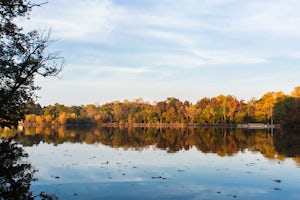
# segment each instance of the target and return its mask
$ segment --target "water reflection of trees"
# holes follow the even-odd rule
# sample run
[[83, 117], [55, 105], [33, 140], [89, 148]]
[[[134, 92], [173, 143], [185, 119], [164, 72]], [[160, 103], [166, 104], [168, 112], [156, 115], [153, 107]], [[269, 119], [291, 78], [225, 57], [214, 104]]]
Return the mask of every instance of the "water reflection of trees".
[[283, 154], [287, 156], [292, 157], [296, 156], [300, 157], [300, 133], [292, 130], [285, 130], [278, 134], [274, 135], [274, 145], [279, 154]]
[[28, 163], [24, 162], [24, 158], [28, 156], [24, 151], [22, 147], [21, 147], [16, 143], [9, 140], [0, 139], [0, 199], [33, 199], [32, 191], [31, 193], [30, 189], [31, 181], [34, 181], [33, 175], [36, 170]]
[[292, 131], [288, 132], [280, 130], [264, 130], [213, 128], [183, 128], [173, 129], [165, 128], [161, 129], [151, 128], [100, 128], [83, 127], [69, 128], [60, 127], [56, 128], [46, 127], [33, 127], [27, 128], [22, 132], [18, 134], [17, 141], [26, 146], [31, 146], [42, 141], [56, 145], [66, 142], [81, 143], [85, 142], [89, 144], [100, 143], [112, 147], [121, 147], [125, 149], [131, 148], [139, 150], [151, 146], [158, 148], [167, 150], [169, 152], [175, 152], [183, 149], [187, 150], [193, 147], [195, 147], [202, 152], [207, 153], [214, 153], [220, 156], [229, 156], [235, 154], [240, 151], [247, 149], [251, 151], [259, 151], [266, 157], [272, 159], [284, 159], [286, 156], [295, 158], [300, 157], [300, 135]]

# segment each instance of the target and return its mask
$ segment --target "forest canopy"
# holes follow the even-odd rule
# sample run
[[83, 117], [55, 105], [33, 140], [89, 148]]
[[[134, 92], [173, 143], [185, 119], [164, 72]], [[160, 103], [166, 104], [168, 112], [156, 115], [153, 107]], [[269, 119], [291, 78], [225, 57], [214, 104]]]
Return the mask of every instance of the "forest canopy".
[[188, 101], [181, 101], [174, 97], [170, 97], [163, 101], [155, 102], [151, 104], [143, 101], [142, 99], [138, 99], [131, 101], [126, 100], [122, 102], [117, 101], [98, 106], [91, 104], [84, 106], [67, 106], [60, 104], [51, 105], [43, 107], [37, 104], [32, 104], [30, 114], [26, 115], [24, 124], [53, 124], [64, 125], [93, 124], [114, 123], [129, 124], [136, 123], [159, 124], [163, 123], [176, 124], [192, 124], [196, 123], [203, 124], [231, 124], [250, 123], [255, 122], [259, 123], [272, 124], [274, 123], [292, 127], [299, 127], [300, 121], [300, 86], [294, 88], [293, 92], [289, 96], [281, 92], [270, 92], [266, 93], [259, 99], [252, 99], [247, 102], [238, 99], [232, 95], [220, 95], [216, 97], [209, 98], [205, 97], [199, 100], [194, 104]]

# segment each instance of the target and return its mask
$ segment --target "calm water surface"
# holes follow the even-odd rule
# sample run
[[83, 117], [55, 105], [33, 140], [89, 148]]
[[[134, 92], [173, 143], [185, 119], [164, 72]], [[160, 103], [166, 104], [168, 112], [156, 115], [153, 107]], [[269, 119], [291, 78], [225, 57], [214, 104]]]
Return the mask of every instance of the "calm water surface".
[[[31, 190], [37, 199], [41, 199], [41, 193], [60, 199], [300, 199], [300, 133], [292, 131], [268, 130], [218, 129], [144, 129], [140, 128], [132, 129], [94, 129], [90, 128], [82, 129], [70, 129], [31, 128], [17, 134], [16, 141], [21, 144], [29, 155], [28, 160], [38, 171], [34, 175], [38, 180], [31, 183]], [[1, 133], [8, 135], [13, 133]]]

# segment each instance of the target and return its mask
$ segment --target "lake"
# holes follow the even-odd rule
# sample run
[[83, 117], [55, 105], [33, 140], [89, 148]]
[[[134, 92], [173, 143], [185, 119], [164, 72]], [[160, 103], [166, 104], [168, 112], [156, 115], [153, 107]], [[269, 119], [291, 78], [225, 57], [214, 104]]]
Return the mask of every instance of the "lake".
[[[20, 162], [31, 166], [33, 177], [27, 180], [30, 184], [30, 191], [36, 199], [190, 199], [300, 199], [300, 132], [289, 130], [254, 130], [250, 129], [202, 128], [153, 129], [145, 128], [120, 128], [64, 127], [53, 128], [49, 127], [30, 127], [20, 131], [2, 130], [0, 136], [6, 138], [14, 136], [17, 147], [28, 153], [28, 157], [22, 158]], [[2, 189], [8, 186], [1, 179]]]

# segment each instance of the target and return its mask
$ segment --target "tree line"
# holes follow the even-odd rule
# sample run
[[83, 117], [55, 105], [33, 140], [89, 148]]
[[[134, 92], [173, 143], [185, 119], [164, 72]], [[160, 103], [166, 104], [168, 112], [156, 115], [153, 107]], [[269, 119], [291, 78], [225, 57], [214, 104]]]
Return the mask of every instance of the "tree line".
[[250, 123], [255, 122], [269, 124], [273, 123], [280, 124], [287, 126], [299, 127], [300, 121], [300, 86], [294, 88], [293, 92], [288, 95], [281, 92], [270, 92], [266, 93], [259, 99], [252, 99], [247, 102], [243, 100], [238, 100], [234, 95], [220, 95], [216, 97], [208, 98], [206, 97], [201, 99], [194, 104], [188, 101], [181, 101], [175, 97], [170, 97], [163, 101], [155, 102], [151, 104], [143, 101], [141, 98], [133, 101], [124, 100], [123, 102], [117, 101], [98, 106], [93, 104], [78, 106], [67, 106], [60, 104], [46, 106], [42, 108], [39, 104], [33, 104], [29, 106], [29, 113], [25, 117], [24, 124], [45, 124], [68, 125], [91, 124], [105, 124], [109, 123], [128, 124], [140, 123], [143, 124], [192, 124], [196, 123], [201, 124], [231, 124]]

